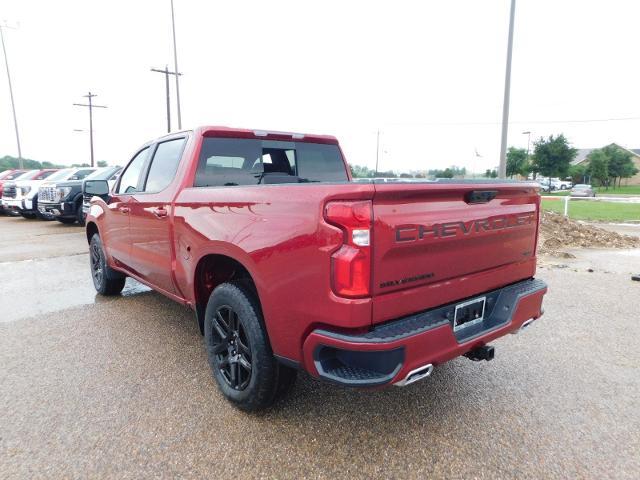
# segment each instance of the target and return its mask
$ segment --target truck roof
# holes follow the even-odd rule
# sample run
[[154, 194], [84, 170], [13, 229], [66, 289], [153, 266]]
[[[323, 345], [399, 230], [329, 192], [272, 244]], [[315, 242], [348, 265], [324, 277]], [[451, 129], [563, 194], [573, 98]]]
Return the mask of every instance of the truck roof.
[[[290, 132], [275, 131], [262, 129], [249, 129], [220, 126], [200, 126], [188, 131], [192, 131], [198, 135], [206, 137], [246, 138], [253, 139], [264, 139], [286, 141], [294, 141], [314, 143], [333, 144], [338, 145], [338, 141], [336, 137], [329, 135], [324, 135]], [[160, 138], [171, 137], [182, 132], [172, 132], [172, 133]]]

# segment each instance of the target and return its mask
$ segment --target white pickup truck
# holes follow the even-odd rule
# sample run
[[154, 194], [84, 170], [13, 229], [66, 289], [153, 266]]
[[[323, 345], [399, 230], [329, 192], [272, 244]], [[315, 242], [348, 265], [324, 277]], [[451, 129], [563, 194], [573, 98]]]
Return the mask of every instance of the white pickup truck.
[[15, 179], [15, 181], [5, 183], [2, 196], [2, 205], [4, 210], [11, 214], [20, 215], [26, 218], [36, 218], [37, 214], [37, 197], [38, 189], [41, 184], [61, 173], [54, 169], [44, 169], [42, 170], [33, 170], [26, 173]]
[[551, 178], [550, 181], [552, 186], [557, 190], [567, 190], [571, 189], [573, 185], [572, 181], [568, 180], [561, 180], [558, 178]]

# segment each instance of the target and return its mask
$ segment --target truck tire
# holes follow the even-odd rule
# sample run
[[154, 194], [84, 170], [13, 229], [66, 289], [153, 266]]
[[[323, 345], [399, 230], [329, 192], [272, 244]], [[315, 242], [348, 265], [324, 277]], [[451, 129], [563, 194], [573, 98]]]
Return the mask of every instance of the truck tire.
[[76, 202], [76, 220], [80, 226], [84, 226], [85, 224], [85, 217], [83, 212], [83, 208], [82, 196], [80, 200]]
[[76, 218], [74, 216], [73, 218], [69, 217], [56, 217], [56, 220], [61, 223], [69, 225], [74, 223], [76, 222]]
[[21, 212], [20, 214], [23, 218], [28, 219], [34, 219], [36, 218], [36, 214], [34, 213], [23, 213]]
[[205, 315], [205, 334], [204, 338], [212, 374], [222, 393], [236, 407], [245, 411], [259, 411], [267, 408], [288, 391], [295, 380], [296, 370], [279, 363], [274, 356], [265, 330], [258, 298], [250, 282], [237, 281], [221, 284], [213, 290], [208, 302]]
[[90, 265], [93, 283], [97, 292], [105, 296], [110, 296], [119, 294], [124, 287], [126, 279], [124, 275], [110, 268], [107, 264], [103, 246], [100, 238], [98, 234], [94, 234], [91, 239], [90, 244]]

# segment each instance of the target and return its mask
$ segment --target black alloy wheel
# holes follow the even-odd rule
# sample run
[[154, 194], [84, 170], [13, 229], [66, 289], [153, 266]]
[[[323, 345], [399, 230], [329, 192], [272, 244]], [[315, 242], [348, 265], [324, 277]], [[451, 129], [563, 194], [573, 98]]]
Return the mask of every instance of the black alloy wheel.
[[93, 283], [96, 290], [99, 294], [108, 296], [120, 293], [124, 287], [127, 278], [121, 273], [115, 271], [108, 266], [99, 234], [94, 234], [90, 239], [89, 253], [90, 267]]
[[102, 258], [102, 254], [99, 242], [92, 242], [90, 246], [90, 253], [91, 271], [94, 281], [94, 285], [102, 285], [104, 281], [104, 272]]
[[231, 306], [223, 305], [216, 310], [213, 320], [213, 352], [216, 356], [217, 364], [223, 379], [233, 390], [244, 390], [250, 383], [252, 371], [252, 354], [249, 341], [244, 327], [238, 315]]

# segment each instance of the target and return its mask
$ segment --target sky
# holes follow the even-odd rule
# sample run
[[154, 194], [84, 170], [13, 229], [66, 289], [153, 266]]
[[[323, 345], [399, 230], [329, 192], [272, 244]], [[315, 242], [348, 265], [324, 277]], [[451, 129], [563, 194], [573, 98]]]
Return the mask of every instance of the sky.
[[[338, 137], [349, 162], [374, 168], [376, 163], [376, 134], [380, 130], [379, 169], [402, 171], [435, 169], [455, 165], [481, 172], [498, 164], [510, 0], [395, 1], [223, 1], [174, 0], [183, 128], [210, 125], [328, 134]], [[0, 21], [13, 28], [4, 31], [13, 85], [23, 157], [63, 164], [89, 162], [88, 110], [71, 104], [84, 102], [88, 90], [98, 95], [93, 101], [109, 108], [94, 110], [95, 158], [114, 164], [125, 164], [140, 144], [166, 133], [165, 77], [149, 70], [173, 64], [170, 0], [51, 1], [0, 0]], [[575, 148], [599, 147], [612, 142], [631, 148], [640, 148], [640, 64], [638, 60], [640, 3], [634, 0], [517, 0], [508, 145], [526, 148], [529, 130], [533, 139], [563, 132]], [[0, 156], [17, 154], [6, 72], [0, 67]], [[171, 83], [173, 125], [176, 129], [175, 84]]]

